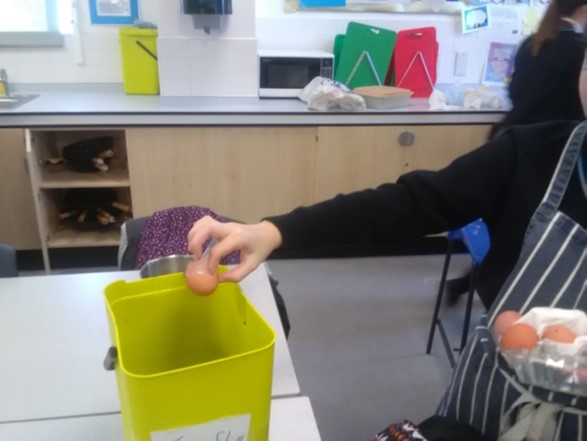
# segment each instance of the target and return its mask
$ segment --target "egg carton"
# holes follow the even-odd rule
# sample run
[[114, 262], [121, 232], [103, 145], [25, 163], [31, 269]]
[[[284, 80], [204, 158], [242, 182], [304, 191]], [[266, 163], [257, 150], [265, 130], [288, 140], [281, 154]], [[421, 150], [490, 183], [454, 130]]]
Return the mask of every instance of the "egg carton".
[[518, 321], [532, 325], [540, 336], [547, 325], [552, 324], [566, 325], [578, 334], [573, 344], [565, 344], [546, 339], [541, 340], [533, 349], [513, 350], [499, 350], [510, 367], [514, 370], [519, 381], [524, 384], [542, 387], [549, 390], [587, 397], [587, 336], [584, 331], [586, 318], [585, 312], [576, 310], [564, 310], [553, 308], [533, 308]]
[[587, 397], [587, 345], [583, 346], [579, 354], [573, 355], [561, 353], [556, 344], [540, 343], [535, 349], [528, 351], [502, 351], [503, 356], [516, 373], [518, 380], [525, 384], [542, 387], [549, 390]]

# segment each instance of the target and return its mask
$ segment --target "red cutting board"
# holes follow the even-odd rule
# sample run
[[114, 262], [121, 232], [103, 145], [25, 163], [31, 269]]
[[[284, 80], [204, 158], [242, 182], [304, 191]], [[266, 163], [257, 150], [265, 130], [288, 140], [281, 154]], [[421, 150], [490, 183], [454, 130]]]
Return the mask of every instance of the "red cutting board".
[[[397, 35], [397, 39], [386, 81], [386, 84], [408, 89], [413, 91], [412, 97], [428, 97], [432, 92], [437, 76], [438, 44], [436, 37], [436, 29], [432, 27], [419, 28], [399, 31]], [[426, 67], [430, 77], [429, 81], [426, 72]]]

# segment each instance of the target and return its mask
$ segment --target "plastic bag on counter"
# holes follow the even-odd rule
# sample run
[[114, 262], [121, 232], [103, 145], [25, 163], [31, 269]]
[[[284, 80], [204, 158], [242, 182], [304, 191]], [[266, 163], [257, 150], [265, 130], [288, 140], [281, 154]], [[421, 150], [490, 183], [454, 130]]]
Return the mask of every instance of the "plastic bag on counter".
[[459, 107], [450, 103], [447, 94], [442, 91], [434, 88], [428, 100], [429, 102], [430, 110], [434, 111], [437, 110], [451, 110], [458, 109]]
[[465, 108], [469, 108], [477, 110], [484, 108], [490, 108], [496, 110], [504, 107], [504, 101], [502, 96], [495, 92], [490, 90], [487, 87], [483, 86], [476, 89], [465, 89], [463, 95], [463, 105]]
[[453, 110], [461, 108], [479, 110], [488, 108], [496, 110], [505, 108], [505, 101], [502, 94], [485, 86], [477, 88], [466, 88], [462, 85], [457, 84], [443, 90], [435, 88], [429, 98], [429, 102], [430, 110]]
[[300, 100], [307, 103], [309, 109], [324, 111], [338, 108], [348, 110], [366, 109], [366, 104], [363, 98], [357, 94], [351, 93], [349, 89], [341, 83], [327, 78], [319, 77], [315, 77], [311, 82], [306, 85], [299, 95]]

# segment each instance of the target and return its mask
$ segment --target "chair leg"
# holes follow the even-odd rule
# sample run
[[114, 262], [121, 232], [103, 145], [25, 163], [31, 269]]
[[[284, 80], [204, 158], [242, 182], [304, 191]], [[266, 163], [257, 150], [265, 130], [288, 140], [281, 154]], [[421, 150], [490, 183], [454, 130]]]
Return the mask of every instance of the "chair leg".
[[454, 355], [453, 356], [454, 349], [452, 348], [445, 330], [441, 320], [437, 319], [437, 325], [438, 331], [440, 335], [442, 344], [443, 344], [447, 357], [452, 368], [456, 367], [456, 361]]
[[16, 253], [15, 249], [11, 246], [0, 244], [0, 277], [18, 277], [18, 269]]
[[473, 264], [469, 286], [469, 289], [467, 297], [467, 302], [464, 321], [462, 334], [460, 348], [461, 353], [465, 346], [467, 341], [471, 315], [473, 299], [474, 297], [475, 286], [478, 270], [478, 265]]
[[438, 317], [444, 291], [444, 287], [446, 280], [449, 266], [453, 249], [453, 241], [449, 240], [446, 254], [444, 262], [442, 274], [437, 295], [435, 307], [429, 333], [429, 337], [427, 343], [426, 354], [430, 354], [431, 349], [437, 324], [438, 324]]

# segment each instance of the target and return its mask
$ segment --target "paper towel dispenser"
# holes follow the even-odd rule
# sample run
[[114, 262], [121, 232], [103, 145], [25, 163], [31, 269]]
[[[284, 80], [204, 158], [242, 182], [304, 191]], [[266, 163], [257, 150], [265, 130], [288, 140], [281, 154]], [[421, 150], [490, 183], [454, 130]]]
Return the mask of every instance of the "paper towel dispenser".
[[193, 15], [195, 14], [200, 15], [225, 15], [232, 14], [232, 0], [182, 0], [183, 9], [183, 13]]

